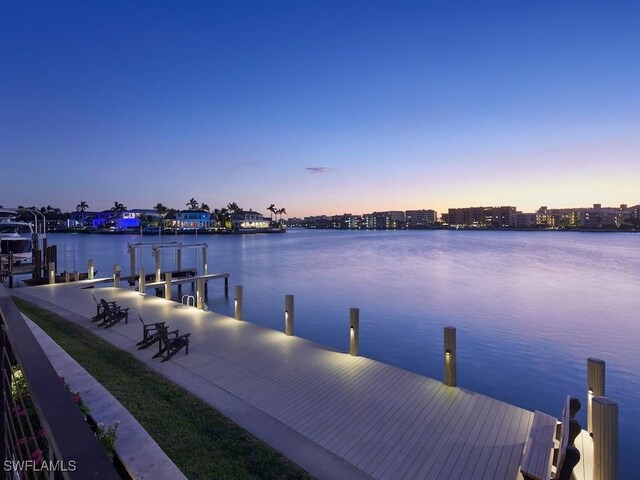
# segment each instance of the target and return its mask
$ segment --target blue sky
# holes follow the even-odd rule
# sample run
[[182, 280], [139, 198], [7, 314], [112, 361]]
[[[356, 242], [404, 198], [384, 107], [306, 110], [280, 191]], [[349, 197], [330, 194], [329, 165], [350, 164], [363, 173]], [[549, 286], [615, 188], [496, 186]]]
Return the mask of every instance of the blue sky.
[[293, 216], [396, 209], [464, 207], [474, 205], [512, 205], [529, 212], [542, 205], [561, 207], [640, 202], [640, 2], [589, 4], [585, 2], [314, 2], [310, 1], [202, 2], [51, 2], [7, 1], [0, 8], [0, 156], [3, 178], [0, 205], [54, 205], [70, 211], [82, 200], [98, 211], [118, 201], [131, 208], [148, 208], [160, 202], [180, 209], [191, 197], [217, 208], [233, 201], [260, 212], [273, 202]]

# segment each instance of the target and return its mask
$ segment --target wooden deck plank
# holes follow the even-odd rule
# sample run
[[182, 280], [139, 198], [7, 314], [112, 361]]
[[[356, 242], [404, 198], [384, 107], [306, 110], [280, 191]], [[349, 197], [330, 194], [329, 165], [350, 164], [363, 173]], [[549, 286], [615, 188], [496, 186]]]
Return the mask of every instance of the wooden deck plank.
[[504, 478], [509, 475], [513, 478], [513, 472], [520, 474], [519, 469], [525, 442], [531, 427], [533, 419], [533, 413], [520, 409], [520, 420], [513, 432], [513, 437], [508, 438], [510, 450], [505, 448], [504, 453], [509, 455], [501, 456], [495, 467], [494, 479]]
[[439, 382], [426, 383], [422, 382], [418, 391], [419, 395], [411, 408], [407, 409], [404, 418], [398, 421], [397, 424], [391, 427], [378, 437], [373, 440], [372, 445], [366, 453], [361, 459], [353, 462], [359, 467], [368, 472], [374, 472], [385, 459], [390, 449], [394, 448], [409, 428], [430, 411], [430, 406], [432, 402], [437, 402], [440, 395], [443, 395], [446, 390], [445, 386]]
[[[343, 379], [343, 383], [338, 383], [310, 399], [304, 399], [305, 410], [314, 409], [322, 419], [328, 414], [334, 414], [341, 409], [340, 405], [346, 401], [349, 397], [354, 395], [359, 389], [366, 385], [368, 380], [382, 374], [382, 372], [378, 371], [371, 365], [362, 364], [356, 369], [350, 370], [347, 375]], [[289, 422], [296, 425], [299, 431], [312, 430], [317, 427], [317, 421], [310, 420], [306, 414], [297, 412], [291, 414], [284, 417]]]
[[418, 399], [422, 392], [421, 383], [413, 381], [405, 391], [405, 395], [393, 402], [387, 402], [387, 407], [381, 414], [382, 421], [373, 422], [367, 432], [367, 438], [359, 443], [354, 442], [348, 450], [343, 454], [343, 458], [355, 464], [356, 464], [372, 450], [373, 445], [383, 436], [387, 438], [393, 433], [402, 419], [410, 415], [409, 411], [413, 409]]
[[443, 480], [447, 479], [454, 480], [465, 478], [464, 472], [469, 470], [469, 466], [475, 467], [475, 461], [483, 446], [482, 442], [500, 414], [501, 403], [490, 400], [484, 404], [483, 409], [476, 414], [476, 421], [466, 435], [458, 438], [455, 445], [452, 450], [452, 456], [440, 473]]
[[431, 473], [438, 473], [444, 464], [449, 454], [455, 438], [465, 433], [464, 428], [469, 422], [478, 401], [483, 402], [486, 397], [473, 396], [470, 401], [464, 402], [462, 411], [455, 417], [448, 426], [449, 427], [436, 446], [435, 445], [421, 461], [421, 466], [418, 461], [407, 472], [404, 476], [405, 479], [410, 480], [414, 478], [426, 478]]
[[[321, 445], [326, 446], [330, 444], [336, 430], [344, 430], [351, 431], [358, 422], [362, 421], [363, 416], [366, 416], [366, 408], [369, 402], [373, 400], [373, 396], [383, 394], [397, 382], [396, 372], [389, 368], [380, 370], [373, 368], [374, 374], [367, 378], [356, 378], [345, 393], [332, 398], [327, 404], [332, 415], [321, 419], [301, 431], [313, 434], [314, 439]], [[376, 392], [374, 395], [366, 395], [369, 389]]]
[[[326, 441], [331, 443], [331, 449], [344, 458], [354, 445], [366, 442], [372, 429], [376, 426], [385, 426], [389, 424], [389, 420], [385, 416], [392, 406], [397, 407], [399, 394], [403, 396], [406, 389], [406, 379], [411, 377], [410, 372], [402, 371], [393, 374], [396, 378], [374, 393], [369, 390], [364, 392], [363, 397], [369, 400], [361, 406], [359, 414], [348, 419], [352, 422], [344, 424], [349, 435], [342, 435], [343, 429], [336, 429], [333, 437]], [[390, 419], [394, 424], [398, 417], [396, 408], [394, 408]]]
[[460, 401], [456, 408], [451, 408], [443, 418], [441, 426], [434, 431], [424, 432], [423, 436], [427, 435], [429, 438], [429, 442], [422, 442], [421, 447], [425, 450], [426, 454], [424, 457], [420, 458], [408, 467], [404, 473], [400, 470], [396, 471], [397, 478], [409, 480], [426, 477], [430, 471], [435, 470], [434, 461], [440, 452], [448, 446], [450, 437], [455, 433], [463, 433], [457, 428], [460, 423], [465, 424], [469, 419], [468, 414], [473, 408], [478, 399], [478, 396], [473, 396], [470, 401]]
[[515, 409], [508, 407], [500, 420], [500, 426], [497, 431], [493, 441], [486, 442], [485, 448], [477, 461], [471, 478], [493, 478], [496, 465], [504, 451], [505, 446], [507, 445], [506, 440], [515, 422], [516, 426], [520, 418], [519, 412]]
[[463, 434], [453, 437], [447, 446], [443, 455], [443, 460], [436, 460], [429, 470], [429, 478], [439, 479], [446, 478], [451, 470], [457, 467], [463, 468], [472, 451], [471, 445], [475, 444], [475, 436], [478, 433], [473, 431], [478, 428], [478, 419], [484, 418], [491, 413], [493, 404], [491, 399], [484, 397], [477, 400], [470, 413], [467, 419], [468, 421], [460, 427]]
[[442, 389], [442, 394], [437, 401], [429, 404], [430, 408], [422, 411], [420, 416], [398, 440], [396, 444], [389, 450], [385, 459], [372, 474], [378, 478], [393, 478], [395, 472], [403, 463], [407, 462], [412, 446], [415, 445], [415, 437], [422, 432], [428, 432], [431, 427], [439, 421], [440, 415], [449, 408], [451, 404], [457, 397], [461, 393], [459, 389], [444, 386]]

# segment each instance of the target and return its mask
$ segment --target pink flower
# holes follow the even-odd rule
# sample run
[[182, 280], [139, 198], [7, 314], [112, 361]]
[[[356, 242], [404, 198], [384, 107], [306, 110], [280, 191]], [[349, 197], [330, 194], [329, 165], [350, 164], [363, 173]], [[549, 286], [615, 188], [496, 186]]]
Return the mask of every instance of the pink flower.
[[20, 406], [22, 405], [15, 405], [12, 409], [13, 413], [18, 416], [25, 416], [26, 414], [26, 410], [25, 410]]
[[37, 433], [38, 438], [42, 438], [46, 437], [46, 433], [44, 429], [41, 429], [38, 433], [38, 435]]
[[29, 437], [22, 437], [17, 440], [18, 445], [25, 445], [32, 439]]
[[40, 464], [42, 460], [42, 451], [38, 449], [31, 453], [31, 455], [32, 459], [34, 460], [36, 464]]
[[65, 382], [65, 377], [63, 376], [61, 376], [59, 377], [61, 381]]
[[74, 403], [78, 403], [80, 400], [80, 396], [78, 394], [74, 394], [73, 396], [72, 394], [72, 400]]

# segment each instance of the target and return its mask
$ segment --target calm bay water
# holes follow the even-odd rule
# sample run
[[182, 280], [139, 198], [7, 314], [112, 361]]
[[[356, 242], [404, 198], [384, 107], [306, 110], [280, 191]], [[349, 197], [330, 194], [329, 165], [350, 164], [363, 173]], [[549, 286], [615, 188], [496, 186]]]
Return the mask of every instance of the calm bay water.
[[[458, 382], [461, 386], [531, 410], [540, 409], [559, 417], [566, 394], [580, 398], [584, 406], [577, 419], [586, 426], [586, 359], [593, 356], [607, 361], [606, 395], [620, 403], [620, 479], [633, 478], [640, 467], [635, 448], [640, 431], [640, 234], [609, 233], [450, 231], [354, 231], [292, 230], [282, 235], [210, 235], [163, 237], [163, 241], [208, 244], [208, 273], [230, 273], [231, 298], [225, 300], [220, 283], [210, 284], [209, 309], [233, 316], [233, 285], [244, 285], [244, 317], [251, 322], [283, 330], [284, 294], [295, 294], [297, 335], [343, 351], [347, 351], [349, 307], [360, 307], [360, 354], [442, 380], [442, 330], [445, 325], [457, 326], [458, 348]], [[49, 243], [58, 245], [60, 269], [64, 269], [64, 244], [74, 244], [77, 270], [86, 270], [87, 259], [94, 258], [99, 277], [110, 274], [113, 263], [121, 263], [124, 276], [129, 274], [128, 242], [158, 242], [158, 237], [50, 234]], [[193, 266], [200, 259], [195, 250], [184, 251], [183, 266]], [[148, 273], [154, 269], [150, 249], [143, 251], [139, 257]], [[164, 254], [162, 269], [175, 269], [175, 256]]]

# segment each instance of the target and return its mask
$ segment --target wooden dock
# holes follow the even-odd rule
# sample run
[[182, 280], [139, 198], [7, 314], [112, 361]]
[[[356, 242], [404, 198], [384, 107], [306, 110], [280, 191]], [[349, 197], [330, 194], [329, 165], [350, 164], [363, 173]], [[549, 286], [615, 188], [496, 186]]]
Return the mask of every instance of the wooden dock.
[[[369, 478], [394, 480], [431, 479], [489, 479], [512, 480], [522, 478], [519, 468], [524, 443], [529, 432], [533, 413], [497, 400], [367, 358], [334, 351], [304, 339], [210, 312], [189, 308], [157, 297], [141, 295], [128, 289], [106, 288], [87, 290], [72, 284], [15, 289], [12, 293], [55, 310], [130, 353], [219, 409], [239, 424], [274, 446], [319, 478]], [[133, 318], [139, 313], [146, 322], [166, 321], [172, 329], [192, 333], [189, 355], [179, 354], [163, 365], [151, 358], [153, 352], [136, 350], [135, 343], [141, 339], [141, 326], [136, 320], [105, 331], [88, 320], [96, 312], [92, 294], [131, 308]], [[260, 422], [248, 420], [247, 411], [255, 411], [267, 418], [271, 428], [261, 432]], [[246, 409], [230, 407], [220, 399], [220, 389]], [[321, 457], [334, 459], [329, 472], [319, 467]], [[574, 471], [579, 480], [592, 480], [580, 466]], [[284, 433], [276, 438], [271, 430], [277, 427]]]

